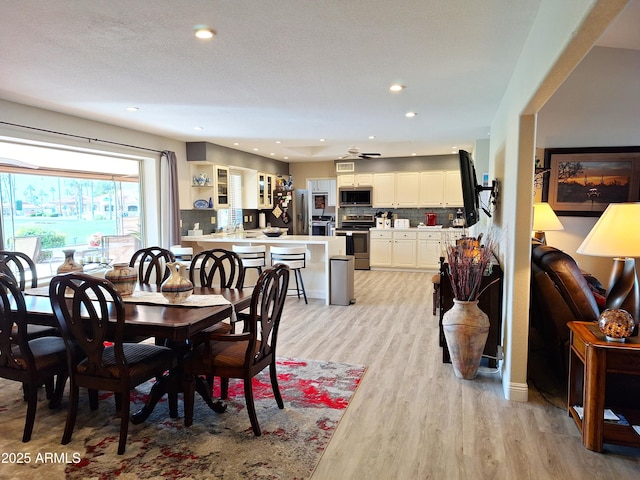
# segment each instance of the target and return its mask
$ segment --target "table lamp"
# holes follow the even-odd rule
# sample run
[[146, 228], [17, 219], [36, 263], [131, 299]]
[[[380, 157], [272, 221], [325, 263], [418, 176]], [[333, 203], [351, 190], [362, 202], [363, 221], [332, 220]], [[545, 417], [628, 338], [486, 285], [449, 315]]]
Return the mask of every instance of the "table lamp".
[[534, 209], [533, 214], [533, 228], [534, 233], [533, 237], [540, 241], [544, 245], [546, 245], [546, 240], [545, 231], [552, 231], [563, 230], [564, 228], [562, 224], [551, 207], [548, 203], [534, 203], [533, 206]]
[[580, 254], [596, 256], [612, 257], [614, 262], [609, 284], [606, 302], [607, 308], [627, 310], [632, 316], [637, 325], [640, 320], [640, 291], [635, 266], [635, 257], [640, 257], [640, 203], [611, 203], [607, 208], [579, 247], [576, 252]]

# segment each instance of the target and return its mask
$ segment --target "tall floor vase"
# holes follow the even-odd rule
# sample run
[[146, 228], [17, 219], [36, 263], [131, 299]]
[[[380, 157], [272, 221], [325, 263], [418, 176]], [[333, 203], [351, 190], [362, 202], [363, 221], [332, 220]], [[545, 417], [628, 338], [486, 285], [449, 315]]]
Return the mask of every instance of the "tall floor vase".
[[490, 325], [488, 316], [478, 308], [478, 301], [460, 301], [454, 299], [454, 304], [452, 308], [443, 314], [442, 324], [454, 371], [456, 377], [464, 379], [472, 379], [476, 377], [482, 355], [487, 339]]

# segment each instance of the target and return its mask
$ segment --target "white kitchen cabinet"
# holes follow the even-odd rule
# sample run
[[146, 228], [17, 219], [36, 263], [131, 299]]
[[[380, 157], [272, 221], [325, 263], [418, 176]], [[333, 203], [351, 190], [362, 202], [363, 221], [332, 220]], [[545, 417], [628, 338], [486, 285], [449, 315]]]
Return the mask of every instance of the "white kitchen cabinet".
[[419, 205], [420, 178], [418, 172], [399, 172], [395, 174], [395, 201], [396, 207], [418, 207]]
[[419, 178], [419, 205], [423, 207], [443, 207], [444, 203], [444, 192], [445, 188], [444, 171], [425, 171], [420, 173]]
[[374, 208], [383, 208], [387, 207], [391, 208], [395, 207], [395, 173], [377, 173], [373, 175], [373, 193], [372, 204]]
[[337, 176], [337, 187], [345, 186], [349, 187], [356, 186], [373, 186], [373, 173], [361, 173], [359, 174], [343, 174]]
[[398, 172], [396, 173], [377, 173], [373, 175], [373, 207], [380, 208], [388, 207], [391, 208], [403, 208], [418, 207], [419, 203], [419, 194], [420, 180], [418, 172]]
[[258, 172], [257, 175], [258, 209], [269, 209], [273, 207], [273, 203], [274, 175], [262, 172]]
[[373, 267], [392, 267], [393, 241], [393, 232], [390, 230], [371, 230], [370, 235], [370, 265]]
[[417, 232], [401, 231], [393, 231], [393, 247], [392, 266], [400, 268], [416, 268]]
[[230, 203], [229, 190], [229, 166], [214, 165], [214, 190], [213, 205], [215, 209], [224, 208], [229, 208]]
[[428, 171], [420, 172], [419, 177], [419, 196], [418, 207], [439, 207], [444, 208], [459, 207], [463, 207], [462, 187], [460, 173], [457, 169], [450, 171]]
[[461, 207], [464, 205], [462, 189], [462, 183], [460, 173], [457, 169], [453, 171], [445, 171], [444, 188], [444, 207]]
[[443, 252], [440, 232], [427, 231], [425, 232], [418, 232], [417, 249], [417, 267], [420, 268], [438, 270], [440, 265], [439, 259]]
[[370, 264], [372, 268], [432, 270], [438, 270], [440, 266], [439, 259], [444, 253], [444, 246], [450, 242], [454, 242], [466, 234], [466, 229], [372, 229], [370, 237]]

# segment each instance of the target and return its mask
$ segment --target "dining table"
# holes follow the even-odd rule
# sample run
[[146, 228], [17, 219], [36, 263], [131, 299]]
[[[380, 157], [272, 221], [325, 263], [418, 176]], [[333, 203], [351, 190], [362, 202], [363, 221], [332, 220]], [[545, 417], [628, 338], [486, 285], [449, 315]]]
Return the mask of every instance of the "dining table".
[[[177, 396], [172, 393], [181, 391], [183, 378], [182, 359], [189, 350], [191, 339], [200, 332], [250, 307], [253, 289], [194, 287], [193, 295], [181, 304], [172, 304], [165, 301], [157, 295], [157, 287], [153, 285], [139, 285], [131, 297], [123, 297], [125, 320], [125, 337], [154, 337], [156, 343], [173, 348], [178, 354], [178, 365], [156, 381], [152, 387], [145, 405], [131, 416], [132, 423], [138, 424], [146, 420], [164, 394], [168, 394], [170, 418], [178, 418]], [[48, 286], [32, 289], [26, 289], [24, 293], [28, 322], [32, 324], [58, 326], [48, 296]], [[224, 411], [226, 405], [220, 400], [214, 400], [210, 390], [199, 392], [212, 409], [219, 412]]]

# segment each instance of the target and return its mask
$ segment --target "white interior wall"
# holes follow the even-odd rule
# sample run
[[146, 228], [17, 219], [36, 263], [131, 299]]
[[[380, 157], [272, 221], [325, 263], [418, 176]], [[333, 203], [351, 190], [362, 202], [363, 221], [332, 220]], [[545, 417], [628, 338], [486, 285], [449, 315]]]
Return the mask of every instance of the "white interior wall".
[[595, 41], [625, 5], [625, 1], [603, 0], [560, 2], [553, 0], [543, 0], [537, 16], [506, 92], [491, 128], [491, 144], [490, 155], [496, 177], [503, 178], [503, 196], [495, 222], [502, 232], [500, 255], [505, 271], [504, 311], [503, 315], [505, 359], [503, 366], [503, 389], [506, 399], [527, 401], [527, 362], [531, 221], [533, 172], [535, 153], [536, 113], [586, 54]]

